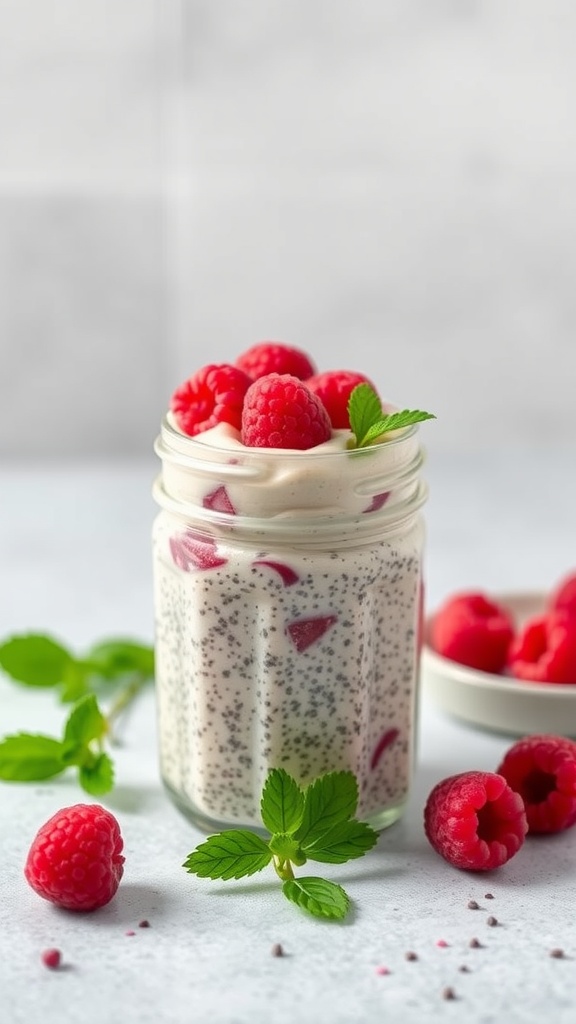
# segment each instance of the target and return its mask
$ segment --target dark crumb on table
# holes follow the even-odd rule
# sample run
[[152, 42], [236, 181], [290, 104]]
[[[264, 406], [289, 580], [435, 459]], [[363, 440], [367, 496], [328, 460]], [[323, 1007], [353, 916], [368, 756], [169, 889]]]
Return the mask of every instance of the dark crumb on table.
[[486, 922], [488, 926], [493, 927], [497, 926], [499, 922], [498, 922], [497, 918], [492, 915], [488, 917]]
[[280, 943], [273, 943], [271, 950], [271, 955], [274, 957], [282, 957], [284, 954], [284, 949]]
[[442, 998], [446, 1000], [456, 1000], [456, 994], [454, 990], [451, 986], [446, 986], [442, 992]]
[[472, 909], [474, 910], [479, 909], [479, 905], [477, 901], [473, 899], [472, 899], [468, 901], [467, 905], [468, 909]]
[[150, 922], [146, 919], [144, 919], [140, 921], [138, 926], [141, 928], [149, 928], [150, 926]]
[[559, 948], [553, 948], [549, 955], [553, 958], [560, 959], [564, 958], [565, 954], [563, 949]]
[[414, 961], [418, 960], [418, 956], [416, 952], [410, 950], [405, 953], [405, 959], [408, 961]]
[[469, 947], [472, 948], [482, 948], [482, 945], [478, 939], [474, 937], [474, 938], [470, 939], [469, 943]]
[[462, 973], [468, 973], [470, 972], [470, 968], [467, 964], [463, 964], [459, 966], [458, 970]]
[[489, 893], [485, 893], [484, 898], [487, 899], [494, 899], [494, 897], [492, 893], [488, 892]]

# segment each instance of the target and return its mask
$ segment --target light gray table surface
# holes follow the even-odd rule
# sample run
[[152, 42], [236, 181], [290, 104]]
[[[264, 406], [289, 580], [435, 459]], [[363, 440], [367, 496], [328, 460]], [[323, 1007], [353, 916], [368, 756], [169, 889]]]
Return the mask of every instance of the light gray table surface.
[[[422, 691], [416, 781], [404, 819], [381, 834], [377, 847], [363, 859], [337, 867], [326, 866], [326, 875], [345, 885], [355, 904], [349, 920], [339, 925], [308, 918], [282, 897], [272, 871], [242, 882], [205, 882], [186, 874], [181, 863], [203, 836], [168, 802], [157, 769], [154, 696], [151, 688], [124, 718], [115, 757], [118, 784], [104, 802], [118, 817], [125, 841], [126, 869], [118, 894], [109, 906], [91, 915], [69, 915], [40, 900], [25, 883], [22, 870], [28, 847], [38, 827], [58, 808], [86, 799], [72, 776], [39, 784], [0, 784], [0, 1014], [2, 1024], [72, 1021], [136, 1024], [202, 1021], [218, 1024], [317, 1022], [348, 1024], [402, 1020], [404, 1024], [439, 1019], [481, 1024], [532, 1021], [573, 1022], [576, 997], [576, 829], [551, 838], [530, 839], [505, 867], [488, 875], [460, 872], [435, 855], [422, 832], [422, 811], [428, 791], [443, 776], [474, 767], [493, 771], [512, 737], [484, 732], [446, 717]], [[31, 630], [49, 632], [79, 650], [101, 637], [123, 634], [152, 641], [153, 627], [149, 533], [154, 511], [149, 486], [158, 467], [150, 464], [34, 464], [0, 466], [0, 636]], [[546, 588], [576, 563], [574, 452], [498, 452], [470, 459], [459, 455], [430, 457], [426, 571], [429, 608], [458, 587], [493, 591]], [[28, 692], [6, 678], [0, 679], [0, 734], [21, 730], [58, 731], [65, 712], [52, 693]], [[50, 972], [40, 963], [41, 950], [52, 945], [62, 949], [63, 968]], [[270, 955], [277, 941], [285, 948], [283, 958]], [[453, 987], [457, 999], [443, 1000], [445, 986]], [[563, 960], [549, 956], [555, 946], [566, 951]], [[489, 914], [498, 919], [496, 928], [486, 925]], [[405, 960], [408, 950], [416, 951], [418, 960]], [[474, 936], [482, 948], [469, 947]]]

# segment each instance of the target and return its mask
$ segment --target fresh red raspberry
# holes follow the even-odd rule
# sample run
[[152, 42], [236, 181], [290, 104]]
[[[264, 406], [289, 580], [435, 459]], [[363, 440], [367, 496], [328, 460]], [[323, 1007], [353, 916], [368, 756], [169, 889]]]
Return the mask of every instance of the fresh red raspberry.
[[431, 645], [437, 653], [451, 660], [479, 670], [491, 673], [501, 673], [505, 668], [509, 647], [515, 634], [515, 627], [511, 616], [506, 609], [480, 592], [456, 594], [445, 602], [434, 615], [431, 625]]
[[551, 596], [549, 604], [549, 608], [554, 611], [564, 611], [576, 615], [576, 573], [572, 573], [562, 579], [554, 589]]
[[576, 684], [576, 616], [568, 612], [558, 611], [533, 618], [526, 622], [510, 646], [508, 658], [508, 667], [511, 674], [516, 678], [528, 681], [545, 683]]
[[306, 379], [306, 384], [321, 400], [327, 411], [334, 429], [350, 429], [350, 422], [348, 412], [348, 400], [353, 389], [360, 383], [367, 383], [376, 391], [370, 379], [360, 372], [345, 370], [333, 370], [316, 374]]
[[505, 777], [508, 783], [523, 799], [530, 833], [554, 833], [568, 828], [576, 824], [576, 742], [561, 736], [546, 734], [538, 734], [522, 737], [508, 749], [497, 770]]
[[272, 373], [289, 374], [303, 380], [313, 375], [316, 369], [312, 360], [305, 352], [295, 347], [276, 341], [263, 341], [252, 346], [235, 359], [235, 365], [245, 372], [254, 380]]
[[476, 871], [487, 871], [501, 866], [517, 853], [524, 841], [528, 825], [522, 797], [510, 787], [503, 775], [482, 771], [468, 771], [448, 777], [437, 784], [429, 794], [424, 811], [424, 831], [431, 845], [443, 858], [456, 867]]
[[318, 398], [310, 392], [306, 385], [296, 377], [289, 374], [271, 373], [254, 381], [246, 394], [242, 418], [241, 440], [246, 446], [306, 450], [328, 440], [331, 436], [331, 425], [327, 412]]
[[201, 368], [190, 378], [178, 387], [172, 395], [170, 407], [179, 428], [187, 435], [193, 436], [214, 427], [222, 421], [240, 429], [244, 397], [252, 380], [241, 368], [227, 364], [211, 364]]
[[25, 877], [32, 888], [42, 897], [60, 907], [75, 911], [92, 911], [107, 904], [115, 895], [123, 873], [124, 857], [122, 853], [123, 843], [118, 823], [114, 816], [100, 805], [78, 804], [60, 809], [39, 830], [30, 848], [24, 868]]

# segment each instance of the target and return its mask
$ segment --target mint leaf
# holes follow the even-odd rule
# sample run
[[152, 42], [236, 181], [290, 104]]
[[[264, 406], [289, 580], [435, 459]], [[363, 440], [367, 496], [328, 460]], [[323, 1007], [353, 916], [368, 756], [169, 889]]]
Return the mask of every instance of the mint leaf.
[[85, 662], [79, 659], [71, 659], [66, 669], [61, 682], [60, 694], [60, 698], [63, 703], [73, 703], [91, 691], [89, 683], [92, 669]]
[[364, 436], [362, 446], [367, 446], [375, 442], [382, 437], [383, 434], [396, 430], [404, 428], [413, 424], [427, 420], [437, 418], [432, 414], [418, 410], [403, 410], [398, 412], [393, 413], [383, 416], [371, 426]]
[[39, 781], [60, 774], [66, 767], [62, 757], [63, 745], [58, 740], [42, 735], [20, 733], [5, 737], [0, 743], [0, 778], [5, 781]]
[[65, 647], [50, 637], [40, 634], [25, 634], [11, 637], [0, 646], [0, 668], [14, 680], [32, 687], [52, 687], [62, 682], [73, 657]]
[[358, 797], [358, 788], [356, 778], [350, 770], [324, 774], [309, 785], [305, 791], [304, 809], [301, 824], [294, 832], [294, 838], [298, 840], [303, 848], [309, 849], [317, 839], [321, 838], [325, 832], [334, 826], [352, 817], [356, 809]]
[[379, 397], [372, 387], [366, 383], [361, 383], [354, 388], [350, 395], [348, 402], [348, 412], [351, 428], [356, 438], [358, 448], [363, 446], [363, 439], [373, 423], [382, 418], [382, 405]]
[[93, 740], [101, 740], [107, 730], [106, 720], [99, 707], [94, 694], [88, 694], [77, 702], [72, 709], [65, 725], [64, 734], [64, 742], [71, 745], [87, 745]]
[[293, 831], [300, 823], [304, 807], [304, 794], [294, 779], [283, 769], [271, 769], [268, 775], [261, 795], [261, 817], [266, 828], [272, 833], [287, 833]]
[[304, 877], [296, 879], [290, 879], [284, 882], [282, 888], [285, 896], [290, 900], [314, 916], [319, 917], [340, 920], [346, 916], [350, 903], [349, 898], [342, 887], [330, 881], [314, 877]]
[[93, 671], [110, 680], [126, 674], [136, 673], [149, 677], [154, 676], [154, 650], [151, 646], [128, 640], [117, 639], [99, 642], [91, 647], [86, 656], [86, 660], [90, 665]]
[[272, 860], [272, 854], [266, 842], [255, 833], [241, 829], [231, 829], [210, 837], [196, 848], [188, 857], [183, 865], [189, 872], [201, 877], [228, 879], [244, 877], [256, 873], [264, 868]]
[[93, 759], [92, 763], [81, 765], [79, 771], [79, 781], [82, 788], [88, 793], [93, 796], [101, 796], [106, 794], [112, 790], [114, 785], [114, 767], [111, 759], [106, 753], [102, 752]]
[[364, 448], [381, 440], [385, 440], [384, 435], [391, 431], [400, 429], [425, 420], [437, 418], [432, 414], [418, 410], [405, 410], [388, 414], [383, 411], [379, 397], [372, 387], [366, 383], [361, 383], [354, 388], [350, 395], [348, 403], [348, 412], [352, 431], [354, 435], [354, 441], [349, 443], [348, 448]]
[[301, 845], [302, 850], [309, 859], [321, 862], [339, 864], [362, 856], [376, 844], [378, 839], [378, 834], [371, 826], [366, 823], [354, 819], [338, 823], [311, 842], [304, 841]]

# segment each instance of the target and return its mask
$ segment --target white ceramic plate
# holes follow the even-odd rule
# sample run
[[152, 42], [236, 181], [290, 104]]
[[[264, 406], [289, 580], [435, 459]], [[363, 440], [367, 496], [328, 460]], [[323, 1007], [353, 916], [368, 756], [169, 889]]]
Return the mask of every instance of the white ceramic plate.
[[[527, 682], [475, 670], [441, 657], [432, 650], [427, 641], [431, 618], [426, 626], [421, 668], [423, 689], [443, 712], [481, 728], [511, 735], [521, 735], [538, 732], [544, 732], [576, 737], [576, 685], [542, 684]], [[490, 595], [510, 611], [518, 625], [540, 612], [544, 608], [545, 595], [533, 593]]]

